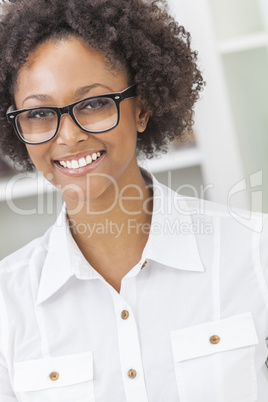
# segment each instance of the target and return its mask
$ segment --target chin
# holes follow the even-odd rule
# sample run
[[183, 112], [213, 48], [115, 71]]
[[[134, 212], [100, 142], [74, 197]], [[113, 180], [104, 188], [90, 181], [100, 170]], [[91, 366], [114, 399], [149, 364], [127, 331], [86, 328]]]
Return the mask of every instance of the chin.
[[[98, 174], [97, 176], [92, 175], [88, 175], [86, 182], [82, 185], [72, 183], [66, 185], [60, 189], [60, 190], [67, 205], [69, 202], [78, 204], [83, 203], [83, 208], [86, 203], [87, 212], [90, 213], [92, 206], [92, 211], [97, 210], [101, 213], [105, 213], [114, 208], [116, 201], [118, 197], [118, 186], [115, 180], [111, 176]], [[100, 207], [104, 211], [99, 210], [100, 205], [105, 207]], [[106, 205], [108, 200], [108, 206]]]

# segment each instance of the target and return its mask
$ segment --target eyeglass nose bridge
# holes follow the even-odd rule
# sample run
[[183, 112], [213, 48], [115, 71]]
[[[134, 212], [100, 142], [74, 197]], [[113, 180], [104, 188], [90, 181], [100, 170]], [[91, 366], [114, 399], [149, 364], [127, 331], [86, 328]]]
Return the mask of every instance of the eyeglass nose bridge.
[[77, 126], [81, 129], [83, 129], [82, 128], [76, 119], [73, 113], [73, 109], [74, 105], [70, 105], [62, 107], [58, 107], [57, 109], [58, 115], [58, 123], [56, 131], [55, 136], [57, 135], [61, 125], [61, 117], [64, 115], [68, 115], [70, 116], [72, 120], [75, 124]]
[[76, 119], [73, 113], [73, 109], [74, 105], [70, 105], [66, 106], [57, 108], [58, 111], [59, 121], [60, 124], [61, 118], [63, 115], [69, 115], [72, 119], [76, 125], [80, 126], [76, 120]]
[[59, 107], [58, 109], [60, 116], [67, 114], [71, 116], [72, 117], [73, 117], [72, 114], [72, 105], [67, 105], [69, 106]]

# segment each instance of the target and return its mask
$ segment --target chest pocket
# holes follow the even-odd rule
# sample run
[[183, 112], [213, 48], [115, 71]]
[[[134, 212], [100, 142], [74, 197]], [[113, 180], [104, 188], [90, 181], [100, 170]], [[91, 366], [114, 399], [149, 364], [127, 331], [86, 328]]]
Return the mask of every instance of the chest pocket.
[[17, 397], [18, 401], [25, 402], [72, 402], [76, 401], [83, 402], [94, 402], [93, 373], [93, 356], [91, 351], [82, 353], [60, 356], [20, 362], [14, 363], [14, 391]]
[[255, 346], [258, 342], [255, 327], [251, 313], [233, 316], [228, 318], [178, 330], [171, 332], [171, 338], [177, 385], [179, 394], [180, 402], [252, 402], [257, 401], [257, 384], [254, 360], [255, 350]]

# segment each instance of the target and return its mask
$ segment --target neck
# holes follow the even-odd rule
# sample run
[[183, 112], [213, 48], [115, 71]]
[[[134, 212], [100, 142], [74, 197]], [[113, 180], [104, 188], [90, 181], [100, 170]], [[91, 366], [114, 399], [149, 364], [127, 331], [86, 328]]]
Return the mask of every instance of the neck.
[[132, 175], [125, 186], [117, 180], [118, 190], [115, 195], [114, 187], [110, 187], [99, 197], [94, 201], [90, 200], [90, 210], [89, 203], [85, 202], [78, 208], [79, 212], [73, 214], [74, 208], [73, 203], [66, 201], [66, 205], [72, 234], [81, 251], [89, 262], [95, 267], [101, 259], [99, 255], [113, 255], [117, 254], [123, 257], [124, 254], [130, 252], [129, 245], [137, 257], [132, 260], [139, 259], [149, 236], [152, 210], [153, 206], [152, 195], [152, 191], [145, 182], [138, 168], [136, 174]]

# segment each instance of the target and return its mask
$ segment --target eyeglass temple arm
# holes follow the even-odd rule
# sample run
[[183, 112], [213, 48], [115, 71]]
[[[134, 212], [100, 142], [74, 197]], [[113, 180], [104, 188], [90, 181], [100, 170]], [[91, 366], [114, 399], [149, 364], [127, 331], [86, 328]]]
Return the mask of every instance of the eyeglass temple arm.
[[135, 84], [127, 88], [121, 93], [122, 99], [125, 99], [136, 96], [136, 89], [137, 85]]
[[10, 105], [12, 106], [8, 106], [10, 107], [8, 108], [6, 113], [10, 113], [14, 111], [15, 109], [14, 105]]

